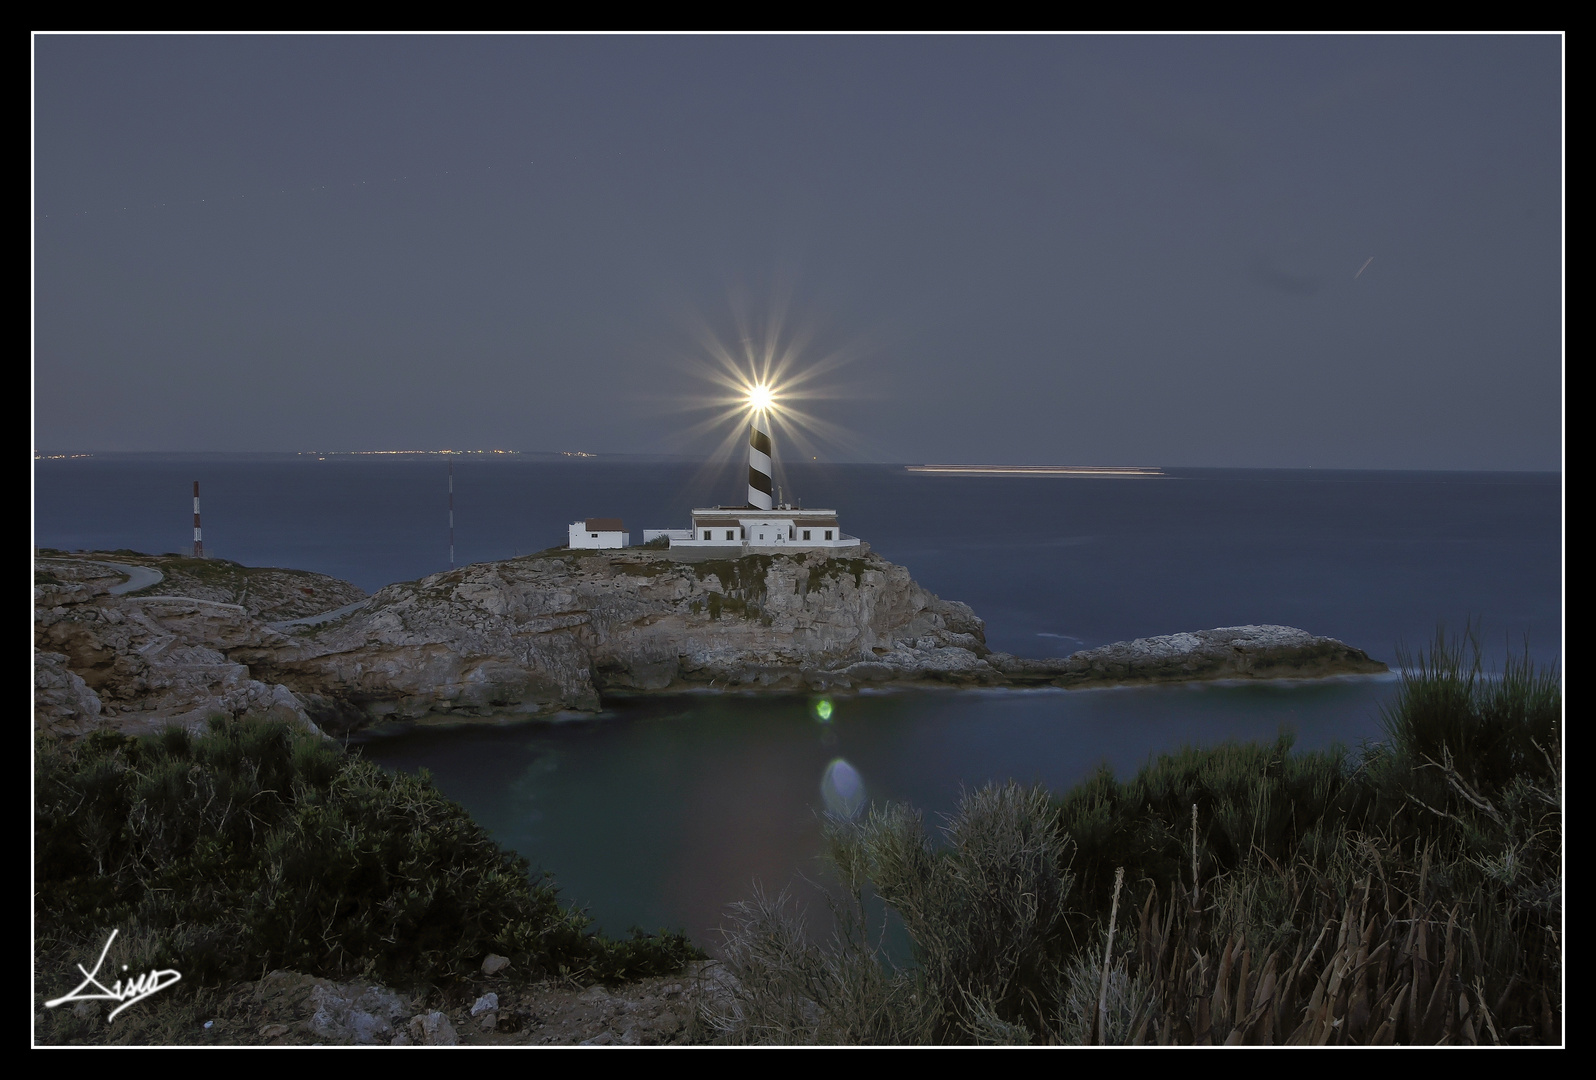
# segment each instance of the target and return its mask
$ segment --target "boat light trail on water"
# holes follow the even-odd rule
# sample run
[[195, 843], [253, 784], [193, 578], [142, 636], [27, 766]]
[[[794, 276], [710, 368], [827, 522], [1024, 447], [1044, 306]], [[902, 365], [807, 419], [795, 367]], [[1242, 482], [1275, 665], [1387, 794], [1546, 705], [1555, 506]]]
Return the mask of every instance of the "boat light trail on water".
[[1057, 476], [1111, 478], [1168, 478], [1161, 469], [1149, 467], [1107, 467], [1028, 465], [911, 465], [905, 467], [907, 472], [940, 475], [991, 476]]

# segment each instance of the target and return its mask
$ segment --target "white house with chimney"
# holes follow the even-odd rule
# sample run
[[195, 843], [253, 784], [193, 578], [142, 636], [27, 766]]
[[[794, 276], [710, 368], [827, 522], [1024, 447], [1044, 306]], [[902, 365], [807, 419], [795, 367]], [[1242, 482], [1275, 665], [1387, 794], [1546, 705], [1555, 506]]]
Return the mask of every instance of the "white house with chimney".
[[589, 518], [570, 524], [568, 546], [573, 549], [582, 548], [595, 549], [630, 547], [630, 536], [624, 529], [622, 518]]

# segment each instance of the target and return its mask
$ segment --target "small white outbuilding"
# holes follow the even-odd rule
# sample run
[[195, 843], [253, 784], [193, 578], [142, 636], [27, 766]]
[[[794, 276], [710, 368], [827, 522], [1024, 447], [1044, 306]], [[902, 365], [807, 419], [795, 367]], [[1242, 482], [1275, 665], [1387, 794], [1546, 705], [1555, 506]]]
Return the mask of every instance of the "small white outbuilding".
[[629, 534], [624, 531], [622, 519], [614, 518], [592, 518], [572, 523], [569, 527], [569, 547], [573, 549], [582, 548], [590, 549], [623, 548], [630, 546]]

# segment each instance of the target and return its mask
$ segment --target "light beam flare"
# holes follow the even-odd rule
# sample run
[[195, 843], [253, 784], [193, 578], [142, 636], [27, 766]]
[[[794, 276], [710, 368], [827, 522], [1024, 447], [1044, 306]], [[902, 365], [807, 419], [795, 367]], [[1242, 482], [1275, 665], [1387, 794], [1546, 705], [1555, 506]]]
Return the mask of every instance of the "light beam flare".
[[[855, 358], [857, 349], [816, 350], [811, 333], [790, 330], [785, 323], [785, 303], [772, 303], [771, 316], [759, 326], [734, 309], [735, 345], [724, 340], [702, 321], [695, 334], [703, 350], [696, 362], [688, 361], [695, 373], [714, 385], [710, 393], [682, 401], [684, 411], [710, 413], [680, 432], [685, 441], [715, 432], [724, 434], [702, 473], [717, 472], [745, 447], [773, 446], [769, 453], [776, 474], [761, 481], [785, 483], [782, 458], [815, 459], [822, 455], [817, 440], [831, 446], [853, 449], [857, 440], [839, 426], [821, 419], [803, 406], [810, 402], [843, 397], [848, 391], [824, 377]], [[787, 484], [784, 499], [791, 502], [792, 488]]]

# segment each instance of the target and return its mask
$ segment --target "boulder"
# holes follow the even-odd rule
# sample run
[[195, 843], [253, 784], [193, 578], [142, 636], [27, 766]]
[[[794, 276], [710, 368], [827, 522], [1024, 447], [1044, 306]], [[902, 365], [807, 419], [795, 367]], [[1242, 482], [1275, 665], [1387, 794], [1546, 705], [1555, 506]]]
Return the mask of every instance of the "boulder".
[[453, 1046], [459, 1043], [459, 1036], [451, 1021], [443, 1012], [431, 1011], [411, 1017], [408, 1033], [413, 1045]]

